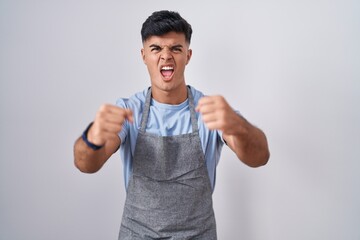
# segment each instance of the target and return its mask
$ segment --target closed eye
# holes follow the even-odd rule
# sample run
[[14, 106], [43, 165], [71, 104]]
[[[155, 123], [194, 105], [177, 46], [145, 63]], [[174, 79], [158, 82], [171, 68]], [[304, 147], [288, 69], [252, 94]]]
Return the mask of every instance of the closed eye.
[[171, 49], [172, 52], [182, 52], [182, 46], [180, 45], [175, 45], [177, 46], [173, 46]]
[[[176, 53], [181, 53], [183, 50], [183, 46], [179, 44], [180, 45], [175, 45], [170, 47], [170, 51]], [[153, 44], [148, 47], [150, 47], [150, 51], [153, 52], [158, 52], [162, 51], [162, 49], [159, 45]]]
[[161, 50], [162, 49], [158, 46], [154, 46], [152, 47], [151, 48], [151, 52], [157, 52]]

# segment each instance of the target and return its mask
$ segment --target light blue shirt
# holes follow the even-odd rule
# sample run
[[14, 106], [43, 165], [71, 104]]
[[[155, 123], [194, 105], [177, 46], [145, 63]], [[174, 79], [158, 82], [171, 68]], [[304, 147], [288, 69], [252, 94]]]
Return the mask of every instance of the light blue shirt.
[[[151, 102], [149, 115], [146, 130], [147, 132], [161, 136], [170, 136], [190, 133], [192, 130], [188, 100], [178, 105], [172, 105], [160, 103], [152, 99]], [[127, 188], [130, 177], [132, 173], [132, 164], [138, 132], [140, 127], [143, 109], [145, 104], [145, 100], [148, 89], [145, 89], [144, 91], [137, 93], [129, 98], [121, 98], [117, 100], [116, 105], [123, 108], [127, 108], [133, 110], [134, 123], [125, 122], [119, 136], [121, 140], [120, 153], [124, 168], [125, 187]], [[203, 122], [200, 114], [196, 113], [198, 121], [199, 133], [207, 167], [212, 189], [214, 189], [216, 178], [216, 167], [219, 161], [221, 151], [224, 143], [222, 139], [222, 135], [220, 131], [213, 131], [208, 129]], [[200, 98], [205, 95], [199, 91], [192, 87], [190, 87], [194, 98], [194, 104], [196, 107]]]

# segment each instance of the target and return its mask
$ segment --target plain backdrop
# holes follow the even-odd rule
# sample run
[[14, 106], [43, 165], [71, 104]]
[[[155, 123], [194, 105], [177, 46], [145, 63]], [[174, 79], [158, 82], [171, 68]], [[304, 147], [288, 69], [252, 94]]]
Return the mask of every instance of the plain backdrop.
[[360, 240], [360, 106], [360, 2], [356, 0], [284, 0], [194, 1], [46, 0], [0, 0], [0, 240], [98, 240], [117, 239], [125, 197], [121, 160], [117, 152], [97, 174], [83, 174], [73, 166], [73, 143], [93, 118], [102, 103], [114, 103], [118, 97], [128, 97], [150, 85], [149, 76], [140, 56], [141, 42], [140, 33], [141, 25], [153, 11], [165, 9], [179, 11], [191, 24], [194, 31], [192, 41], [193, 57], [186, 70], [186, 82], [209, 95], [221, 94], [252, 123], [264, 130], [267, 135], [271, 152], [270, 162], [264, 167], [253, 169], [242, 164], [226, 146], [217, 169], [217, 182], [213, 196], [219, 239], [270, 240]]

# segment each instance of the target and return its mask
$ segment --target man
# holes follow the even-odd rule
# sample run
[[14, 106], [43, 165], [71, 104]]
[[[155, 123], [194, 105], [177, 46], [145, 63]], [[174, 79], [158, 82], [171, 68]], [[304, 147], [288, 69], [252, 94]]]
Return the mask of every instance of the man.
[[124, 172], [127, 195], [120, 232], [119, 239], [216, 239], [216, 228], [212, 202], [212, 194], [215, 183], [215, 171], [223, 143], [227, 144], [242, 162], [251, 167], [257, 167], [268, 163], [269, 153], [266, 137], [262, 131], [252, 125], [233, 110], [222, 96], [205, 96], [199, 91], [185, 83], [184, 71], [192, 56], [192, 51], [189, 47], [192, 33], [191, 26], [177, 12], [159, 11], [152, 14], [144, 23], [141, 31], [143, 44], [142, 57], [150, 75], [151, 87], [134, 95], [128, 99], [118, 99], [116, 106], [104, 105], [100, 107], [93, 122], [76, 142], [74, 148], [75, 164], [80, 171], [90, 173], [98, 171], [112, 154], [120, 147], [120, 152], [124, 165]]

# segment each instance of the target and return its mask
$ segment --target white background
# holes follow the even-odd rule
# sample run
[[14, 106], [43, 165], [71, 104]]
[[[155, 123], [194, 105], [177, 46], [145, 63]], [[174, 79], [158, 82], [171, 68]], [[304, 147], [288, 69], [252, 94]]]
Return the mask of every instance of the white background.
[[226, 146], [218, 167], [214, 201], [219, 240], [236, 239], [253, 240], [360, 239], [360, 107], [360, 2], [356, 0], [254, 1], [173, 1], [54, 0], [0, 0], [0, 240], [80, 240], [117, 239], [125, 196], [121, 159], [116, 153], [98, 173], [90, 175], [81, 173], [73, 166], [73, 143], [92, 119], [101, 103], [114, 103], [118, 97], [127, 97], [147, 87], [150, 83], [147, 71], [140, 57], [141, 42], [140, 35], [141, 24], [155, 10], [167, 9], [179, 11], [192, 25], [194, 32], [192, 41], [193, 57], [186, 71], [186, 82], [208, 94], [221, 94], [252, 123], [260, 127], [267, 135], [271, 152], [270, 162], [264, 168], [252, 169], [242, 164]]

